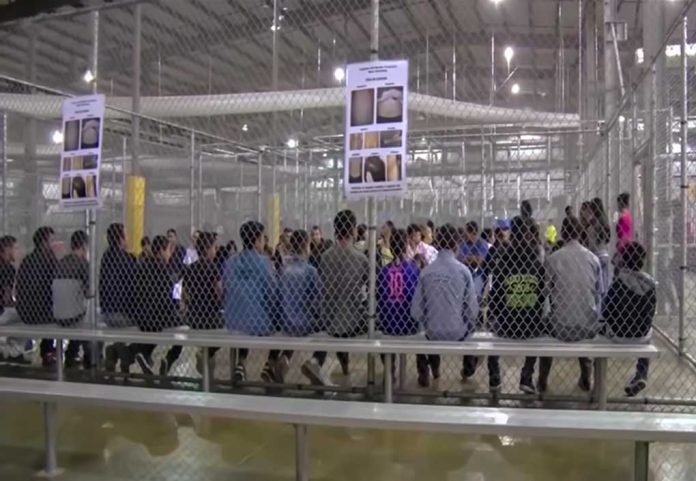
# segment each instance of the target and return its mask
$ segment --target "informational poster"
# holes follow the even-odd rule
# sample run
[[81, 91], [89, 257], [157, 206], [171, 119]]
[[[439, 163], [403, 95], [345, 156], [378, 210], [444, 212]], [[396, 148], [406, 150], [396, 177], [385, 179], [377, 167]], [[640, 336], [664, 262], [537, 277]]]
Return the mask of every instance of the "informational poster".
[[63, 103], [62, 111], [63, 121], [63, 147], [61, 155], [61, 168], [60, 179], [61, 191], [60, 208], [65, 209], [84, 209], [97, 208], [101, 206], [101, 200], [99, 190], [99, 178], [103, 132], [104, 106], [105, 102], [103, 94], [66, 99]]
[[347, 65], [346, 75], [346, 115], [344, 181], [346, 197], [350, 199], [372, 197], [401, 196], [407, 191], [406, 166], [408, 119], [407, 113], [408, 83], [408, 60], [377, 61]]

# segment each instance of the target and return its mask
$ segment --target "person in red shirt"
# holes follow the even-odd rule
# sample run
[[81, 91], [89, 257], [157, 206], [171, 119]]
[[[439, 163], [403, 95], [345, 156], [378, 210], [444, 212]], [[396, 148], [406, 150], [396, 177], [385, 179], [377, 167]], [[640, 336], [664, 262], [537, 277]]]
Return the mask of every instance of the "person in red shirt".
[[622, 252], [624, 248], [628, 243], [633, 241], [633, 233], [632, 218], [629, 210], [630, 200], [630, 193], [624, 192], [617, 197], [617, 205], [619, 213], [618, 221], [616, 227], [617, 240], [616, 249], [618, 253]]

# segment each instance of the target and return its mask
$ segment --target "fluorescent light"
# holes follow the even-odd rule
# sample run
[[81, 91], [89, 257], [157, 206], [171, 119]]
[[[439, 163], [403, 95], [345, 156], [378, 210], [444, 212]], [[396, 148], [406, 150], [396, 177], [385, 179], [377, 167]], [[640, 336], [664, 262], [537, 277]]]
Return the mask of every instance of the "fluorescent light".
[[519, 94], [520, 92], [520, 88], [519, 84], [516, 83], [511, 86], [511, 93], [515, 95]]
[[514, 56], [514, 49], [511, 47], [509, 46], [504, 49], [504, 57], [508, 64], [509, 64]]
[[249, 128], [248, 126], [249, 125], [245, 123], [244, 125], [243, 123], [242, 130], [243, 132], [247, 132]]
[[95, 79], [95, 77], [93, 73], [90, 69], [87, 69], [84, 74], [83, 76], [83, 80], [87, 83], [92, 83]]
[[341, 67], [337, 67], [334, 71], [334, 78], [339, 82], [343, 82], [345, 78], [345, 70]]
[[296, 139], [292, 138], [289, 138], [286, 144], [288, 148], [295, 148], [298, 146], [298, 142]]
[[51, 138], [53, 143], [56, 144], [62, 144], [64, 139], [64, 137], [63, 132], [59, 130], [56, 130], [52, 132]]

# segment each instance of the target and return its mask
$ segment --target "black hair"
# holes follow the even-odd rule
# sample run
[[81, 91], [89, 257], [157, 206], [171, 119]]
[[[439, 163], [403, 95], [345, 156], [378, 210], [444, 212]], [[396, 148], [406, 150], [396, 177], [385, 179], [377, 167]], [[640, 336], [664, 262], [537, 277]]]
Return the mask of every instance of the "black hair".
[[355, 214], [350, 210], [344, 210], [339, 212], [338, 212], [334, 219], [334, 229], [336, 237], [339, 240], [347, 239], [352, 235], [353, 231], [356, 227], [357, 221]]
[[410, 237], [415, 233], [417, 232], [422, 234], [422, 229], [420, 225], [413, 223], [415, 224], [411, 224], [407, 227], [406, 232], [407, 236]]
[[158, 256], [169, 247], [169, 241], [166, 236], [158, 235], [152, 239], [151, 249], [154, 256]]
[[236, 242], [234, 240], [230, 240], [226, 245], [225, 247], [228, 255], [236, 254], [238, 249], [237, 248]]
[[403, 229], [397, 229], [393, 231], [392, 236], [390, 243], [390, 248], [392, 253], [394, 257], [398, 259], [402, 259], [406, 252], [407, 242], [408, 237], [407, 232]]
[[479, 231], [479, 227], [476, 221], [470, 221], [465, 224], [465, 228], [466, 232], [471, 233], [478, 233]]
[[10, 235], [6, 235], [2, 237], [0, 237], [0, 251], [4, 252], [6, 248], [7, 249], [12, 247], [17, 243], [17, 239], [14, 237]]
[[429, 220], [426, 221], [427, 228], [428, 226], [434, 233], [435, 229], [435, 225], [433, 221], [429, 219]]
[[243, 224], [240, 228], [240, 237], [242, 241], [242, 245], [244, 250], [249, 250], [253, 249], [255, 244], [258, 239], [264, 235], [265, 228], [264, 225], [259, 222], [255, 221], [248, 221]]
[[359, 241], [361, 240], [365, 240], [368, 227], [364, 224], [359, 224], [357, 228], [357, 237]]
[[175, 234], [173, 235], [178, 236], [176, 229], [172, 228], [171, 228], [166, 231], [166, 235], [169, 236], [169, 234]]
[[617, 196], [617, 202], [620, 208], [626, 208], [629, 206], [630, 202], [630, 194], [627, 192], [623, 192]]
[[316, 231], [317, 230], [321, 232], [321, 229], [319, 225], [313, 225], [311, 229], [312, 231]]
[[533, 215], [533, 209], [530, 201], [528, 200], [523, 200], [520, 205], [520, 215], [523, 217], [527, 218], [531, 218]]
[[625, 245], [624, 249], [622, 252], [622, 258], [624, 267], [630, 270], [639, 271], [643, 268], [647, 254], [645, 249], [639, 242], [632, 241]]
[[565, 213], [568, 217], [572, 215], [573, 208], [571, 205], [567, 205], [564, 210]]
[[578, 240], [581, 236], [583, 232], [583, 228], [581, 223], [577, 217], [573, 216], [569, 216], [564, 219], [562, 223], [561, 234], [562, 239], [566, 241], [573, 240]]
[[305, 253], [306, 248], [309, 242], [309, 234], [304, 230], [300, 229], [293, 232], [289, 240], [290, 248], [293, 253], [297, 254], [301, 254]]
[[538, 228], [532, 217], [525, 217], [520, 215], [513, 218], [511, 224], [511, 229], [510, 238], [513, 245], [519, 246], [527, 244], [526, 239], [527, 235], [538, 236]]
[[200, 258], [205, 257], [207, 252], [215, 243], [217, 235], [215, 233], [209, 232], [197, 231], [199, 232], [195, 247], [198, 254]]
[[71, 250], [75, 250], [80, 249], [84, 247], [88, 244], [88, 237], [86, 233], [82, 230], [78, 230], [73, 233], [70, 239], [70, 244]]
[[119, 223], [111, 223], [107, 229], [106, 235], [108, 244], [113, 247], [117, 247], [120, 243], [125, 237], [125, 230], [123, 224]]
[[491, 243], [494, 239], [494, 231], [492, 228], [488, 227], [482, 230], [481, 238], [487, 242]]
[[145, 248], [147, 246], [151, 246], [151, 241], [149, 237], [148, 236], [144, 236], [141, 240], [140, 244], [141, 248]]
[[458, 230], [451, 224], [447, 223], [437, 229], [437, 234], [436, 238], [438, 247], [442, 249], [456, 250], [459, 244], [459, 240], [460, 236]]
[[32, 239], [35, 248], [40, 248], [46, 242], [51, 238], [49, 237], [55, 233], [54, 228], [47, 226], [42, 226], [37, 229], [34, 234]]

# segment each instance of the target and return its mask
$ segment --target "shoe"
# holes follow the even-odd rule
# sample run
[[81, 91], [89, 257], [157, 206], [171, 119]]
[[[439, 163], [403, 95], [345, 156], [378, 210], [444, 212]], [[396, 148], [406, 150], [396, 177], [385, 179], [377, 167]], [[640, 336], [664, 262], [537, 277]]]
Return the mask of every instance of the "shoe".
[[45, 367], [52, 367], [56, 365], [57, 363], [56, 356], [54, 352], [50, 352], [42, 356], [42, 366]]
[[105, 362], [104, 366], [106, 371], [110, 373], [115, 372], [116, 364], [118, 360], [118, 356], [116, 348], [114, 345], [110, 345], [105, 348]]
[[534, 387], [533, 380], [529, 377], [523, 377], [520, 381], [519, 387], [520, 391], [526, 394], [530, 394], [531, 395], [536, 394], [536, 391]]
[[499, 376], [490, 376], [489, 379], [489, 392], [492, 394], [496, 394], [500, 392], [501, 388], [501, 380]]
[[245, 382], [246, 380], [246, 369], [243, 363], [238, 363], [236, 367], [234, 372], [233, 379], [235, 384]]
[[17, 355], [5, 357], [4, 361], [10, 364], [21, 365], [29, 365], [31, 364], [31, 360], [27, 359], [23, 354], [17, 354]]
[[270, 362], [266, 362], [260, 376], [263, 382], [268, 383], [274, 383], [275, 379], [274, 370]]
[[591, 389], [591, 383], [588, 376], [582, 375], [581, 375], [578, 381], [578, 386], [581, 390], [585, 392], [589, 392]]
[[290, 362], [286, 355], [281, 355], [276, 363], [274, 375], [276, 382], [282, 384], [285, 382], [285, 378], [289, 370], [289, 366]]
[[316, 359], [312, 358], [304, 363], [302, 366], [301, 371], [304, 376], [307, 377], [312, 385], [327, 385], [322, 375], [321, 371], [321, 367]]
[[64, 368], [67, 369], [72, 369], [76, 368], [79, 364], [79, 359], [77, 358], [66, 358], [64, 362]]
[[159, 376], [164, 377], [168, 375], [171, 367], [168, 360], [167, 361], [166, 357], [161, 360], [159, 368]]
[[540, 376], [537, 381], [537, 392], [541, 394], [545, 393], [547, 390], [547, 379]]
[[150, 375], [154, 375], [154, 368], [153, 363], [151, 358], [147, 358], [143, 353], [139, 353], [135, 355], [135, 360], [139, 366], [143, 374]]
[[627, 397], [634, 397], [642, 391], [647, 387], [647, 383], [645, 379], [636, 375], [629, 382], [625, 387], [624, 391], [625, 391]]
[[431, 370], [433, 378], [434, 379], [436, 380], [440, 378], [440, 372], [439, 367], [437, 368], [431, 368]]
[[419, 368], [418, 371], [418, 377], [417, 381], [419, 386], [425, 388], [426, 388], [430, 386], [430, 369], [427, 365], [425, 368]]
[[130, 366], [134, 362], [130, 348], [126, 344], [122, 343], [118, 343], [114, 345], [120, 364], [120, 369], [122, 373], [128, 374], [130, 371]]

